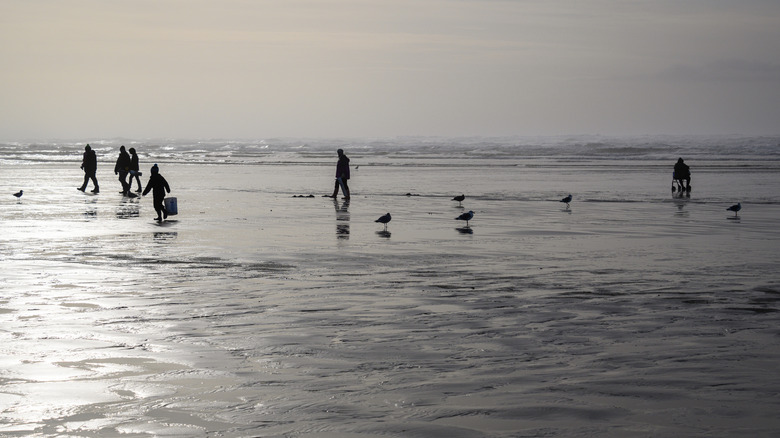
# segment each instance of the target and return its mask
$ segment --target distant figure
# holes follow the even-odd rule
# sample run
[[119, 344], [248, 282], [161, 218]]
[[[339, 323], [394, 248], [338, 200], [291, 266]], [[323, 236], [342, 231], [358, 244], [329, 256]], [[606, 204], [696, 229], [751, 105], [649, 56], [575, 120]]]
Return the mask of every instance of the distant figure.
[[123, 190], [120, 192], [126, 195], [129, 193], [129, 185], [126, 180], [126, 178], [129, 172], [131, 164], [131, 160], [130, 156], [126, 151], [124, 146], [120, 146], [120, 153], [115, 166], [115, 175], [119, 175], [119, 181], [121, 182]]
[[[690, 182], [691, 178], [689, 166], [685, 164], [682, 158], [679, 158], [677, 162], [674, 167], [674, 171], [673, 178], [677, 181], [679, 188], [681, 192], [684, 190], [690, 193], [691, 189]], [[684, 180], [687, 184], [687, 188], [683, 183]]]
[[560, 202], [565, 203], [568, 208], [569, 206], [569, 204], [572, 200], [573, 199], [571, 194], [569, 194], [569, 195], [560, 200]]
[[133, 182], [133, 178], [135, 178], [138, 187], [136, 191], [138, 193], [142, 193], [142, 187], [140, 177], [142, 174], [139, 170], [139, 161], [138, 156], [134, 148], [130, 148], [129, 151], [131, 158], [131, 162], [129, 172], [130, 176], [129, 177], [128, 190], [131, 190]]
[[96, 177], [97, 161], [96, 154], [89, 144], [86, 144], [81, 167], [85, 172], [83, 185], [77, 189], [84, 192], [90, 179], [93, 181], [94, 189], [91, 191], [96, 194], [99, 193], [99, 186]]
[[731, 211], [735, 212], [735, 216], [736, 218], [737, 214], [741, 209], [741, 203], [737, 203], [737, 204], [731, 206], [727, 208], [727, 211]]
[[336, 179], [333, 193], [331, 197], [336, 199], [338, 192], [340, 186], [345, 199], [350, 199], [350, 191], [347, 182], [350, 177], [349, 163], [350, 159], [345, 155], [342, 149], [337, 149], [338, 157], [339, 157], [336, 170]]
[[21, 190], [18, 192], [13, 194], [13, 196], [17, 197], [18, 199], [22, 197], [23, 193], [23, 190]]
[[143, 197], [151, 190], [153, 190], [153, 198], [155, 211], [157, 212], [157, 221], [161, 221], [167, 217], [168, 213], [163, 203], [166, 193], [170, 193], [170, 188], [167, 182], [163, 176], [159, 174], [159, 170], [157, 164], [154, 164], [151, 169], [151, 175], [147, 184], [147, 188], [143, 192]]
[[392, 219], [390, 213], [388, 212], [387, 214], [382, 216], [378, 218], [375, 222], [384, 224], [385, 226], [385, 232], [387, 229], [387, 222], [388, 224], [391, 220]]
[[465, 198], [465, 195], [463, 194], [456, 196], [453, 198], [452, 199], [453, 201], [457, 201], [459, 202], [459, 206], [462, 206], [462, 202]]
[[474, 214], [473, 210], [468, 212], [464, 213], [457, 217], [456, 220], [463, 220], [467, 222], [466, 227], [469, 227], [469, 221], [473, 218]]

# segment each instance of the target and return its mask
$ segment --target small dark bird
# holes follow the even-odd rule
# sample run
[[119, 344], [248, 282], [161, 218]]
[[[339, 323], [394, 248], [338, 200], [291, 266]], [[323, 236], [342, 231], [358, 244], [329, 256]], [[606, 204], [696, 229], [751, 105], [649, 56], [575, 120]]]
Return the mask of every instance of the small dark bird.
[[737, 203], [737, 204], [731, 206], [727, 208], [727, 211], [731, 211], [735, 212], [735, 216], [737, 216], [737, 214], [741, 209], [741, 203]]
[[566, 204], [568, 208], [569, 204], [572, 200], [572, 195], [570, 194], [564, 198], [560, 200], [560, 202], [565, 203], [567, 203]]
[[456, 201], [460, 202], [459, 203], [459, 206], [462, 206], [462, 202], [465, 198], [465, 196], [466, 195], [462, 194], [458, 196], [456, 196], [451, 200]]
[[390, 213], [386, 213], [388, 214], [382, 216], [378, 218], [375, 222], [384, 224], [385, 228], [385, 232], [387, 229], [387, 222], [388, 224], [391, 220], [391, 216]]
[[13, 194], [13, 196], [18, 197], [16, 198], [21, 198], [23, 194], [23, 190], [21, 190], [18, 192]]
[[464, 213], [457, 217], [456, 220], [463, 220], [467, 222], [466, 228], [467, 227], [469, 227], [469, 221], [473, 219], [474, 214], [473, 210], [468, 212]]

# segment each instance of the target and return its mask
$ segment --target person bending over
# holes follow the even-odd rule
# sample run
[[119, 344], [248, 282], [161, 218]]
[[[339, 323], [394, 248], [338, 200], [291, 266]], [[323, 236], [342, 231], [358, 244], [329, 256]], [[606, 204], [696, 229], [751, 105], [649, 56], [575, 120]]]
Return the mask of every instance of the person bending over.
[[[681, 191], [684, 187], [686, 191], [690, 191], [691, 189], [690, 183], [691, 177], [689, 166], [685, 164], [682, 158], [679, 158], [677, 162], [674, 167], [674, 178], [678, 183]], [[687, 186], [682, 184], [684, 180], [687, 184]]]

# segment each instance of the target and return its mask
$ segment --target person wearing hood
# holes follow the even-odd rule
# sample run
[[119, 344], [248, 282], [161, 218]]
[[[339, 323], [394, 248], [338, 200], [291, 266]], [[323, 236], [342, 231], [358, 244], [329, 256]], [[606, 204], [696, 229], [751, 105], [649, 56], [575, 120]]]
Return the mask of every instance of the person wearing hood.
[[133, 178], [135, 178], [138, 187], [136, 191], [138, 193], [142, 192], [142, 187], [140, 178], [141, 172], [139, 172], [139, 159], [135, 149], [131, 147], [129, 151], [131, 158], [131, 162], [129, 170], [129, 177], [128, 190], [132, 190]]
[[157, 212], [157, 221], [161, 221], [167, 217], [168, 213], [164, 206], [164, 200], [166, 193], [170, 193], [170, 188], [164, 177], [160, 174], [157, 164], [154, 164], [151, 169], [151, 174], [147, 186], [142, 195], [145, 196], [151, 190], [153, 193], [153, 199], [155, 211]]
[[347, 181], [349, 180], [350, 176], [349, 164], [350, 160], [344, 153], [343, 149], [338, 149], [337, 152], [339, 159], [336, 168], [336, 179], [333, 193], [331, 197], [336, 199], [338, 192], [340, 186], [345, 199], [350, 199], [350, 193]]
[[129, 172], [131, 164], [131, 159], [124, 146], [120, 146], [120, 153], [115, 166], [115, 175], [118, 175], [123, 189], [121, 193], [127, 195], [130, 189], [129, 185], [126, 180], [126, 178]]

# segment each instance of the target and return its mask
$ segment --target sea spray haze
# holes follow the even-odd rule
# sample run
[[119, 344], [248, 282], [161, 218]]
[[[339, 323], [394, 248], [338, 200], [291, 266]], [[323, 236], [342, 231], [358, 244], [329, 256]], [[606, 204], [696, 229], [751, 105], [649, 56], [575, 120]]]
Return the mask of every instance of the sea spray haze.
[[[0, 143], [0, 277], [0, 434], [7, 436], [290, 436], [505, 437], [528, 436], [777, 436], [780, 293], [778, 237], [780, 138], [722, 137], [574, 137], [438, 139], [434, 138], [229, 141], [130, 140]], [[151, 199], [123, 198], [112, 170], [120, 144], [138, 149], [143, 173], [156, 162], [179, 200], [179, 216], [157, 225]], [[79, 158], [87, 141], [98, 152], [101, 193], [95, 196], [74, 190], [82, 181]], [[352, 159], [351, 200], [330, 199], [338, 147]], [[691, 197], [670, 193], [672, 165], [681, 156], [692, 167]], [[475, 212], [468, 234], [454, 218], [471, 209]], [[393, 218], [387, 233], [373, 220], [389, 211]], [[737, 216], [724, 209], [738, 201], [744, 206]], [[558, 202], [571, 192], [570, 207]], [[451, 197], [465, 193], [462, 207]], [[25, 189], [20, 201], [11, 194]]]

